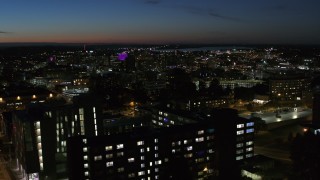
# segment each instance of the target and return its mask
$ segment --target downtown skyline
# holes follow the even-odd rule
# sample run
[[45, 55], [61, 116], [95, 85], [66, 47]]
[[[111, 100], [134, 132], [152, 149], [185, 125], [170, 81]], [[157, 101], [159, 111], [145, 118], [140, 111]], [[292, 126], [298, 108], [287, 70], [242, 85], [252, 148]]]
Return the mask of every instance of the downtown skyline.
[[203, 0], [199, 1], [185, 0], [134, 0], [104, 1], [94, 0], [88, 1], [80, 0], [75, 2], [70, 0], [44, 1], [35, 0], [29, 1], [16, 0], [12, 1], [2, 2], [0, 9], [0, 43], [17, 43], [21, 42], [42, 43], [126, 43], [149, 44], [179, 43], [222, 44], [320, 44], [320, 25], [317, 20], [320, 15], [318, 9], [320, 2], [315, 0], [303, 1], [295, 0], [291, 1], [285, 0], [278, 1], [274, 0], [268, 1], [219, 1]]

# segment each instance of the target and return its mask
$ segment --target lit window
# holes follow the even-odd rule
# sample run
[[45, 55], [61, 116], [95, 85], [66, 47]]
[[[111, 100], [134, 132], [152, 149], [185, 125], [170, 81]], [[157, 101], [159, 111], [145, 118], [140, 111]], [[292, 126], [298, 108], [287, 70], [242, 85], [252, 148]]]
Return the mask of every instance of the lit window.
[[89, 176], [89, 172], [87, 171], [85, 172], [84, 173], [85, 176]]
[[135, 173], [132, 173], [128, 174], [128, 177], [130, 178], [135, 177]]
[[253, 156], [253, 154], [249, 153], [251, 154], [246, 154], [246, 158], [249, 158]]
[[191, 153], [183, 155], [186, 157], [184, 158], [190, 158], [194, 155]]
[[84, 158], [82, 159], [87, 160], [88, 158], [88, 156], [86, 155], [82, 157]]
[[150, 150], [149, 146], [148, 148], [147, 146], [147, 152], [151, 151]]
[[241, 131], [237, 131], [237, 135], [240, 135], [244, 133], [244, 130], [239, 130]]
[[138, 176], [141, 176], [145, 174], [145, 172], [144, 171], [140, 171], [139, 173], [138, 171]]
[[155, 146], [155, 150], [158, 150], [158, 146]]
[[124, 171], [124, 167], [121, 167], [116, 170], [119, 172], [123, 172]]
[[253, 141], [250, 141], [246, 142], [246, 145], [248, 146], [253, 144]]
[[159, 157], [158, 156], [157, 152], [155, 155], [155, 158]]
[[254, 132], [254, 129], [252, 127], [251, 129], [247, 129], [246, 132], [246, 133], [250, 133]]
[[88, 163], [85, 163], [84, 166], [84, 168], [88, 168]]
[[106, 165], [108, 167], [109, 167], [113, 166], [113, 161], [109, 161], [111, 162], [107, 162]]
[[109, 159], [113, 157], [113, 154], [106, 154], [106, 159]]
[[243, 147], [243, 143], [239, 143], [235, 146], [238, 148]]
[[200, 130], [199, 132], [198, 130], [198, 135], [204, 134], [204, 130]]
[[215, 139], [214, 138], [214, 136], [212, 134], [211, 136], [207, 136], [207, 140]]
[[204, 161], [204, 158], [199, 158], [194, 160], [196, 161], [194, 162], [199, 163]]
[[237, 124], [237, 128], [243, 128], [244, 126], [244, 124]]
[[83, 150], [83, 152], [87, 152], [87, 147], [84, 147]]
[[184, 144], [187, 144], [189, 142], [186, 140], [184, 140]]
[[163, 162], [160, 160], [156, 161], [155, 160], [155, 165], [159, 165]]
[[149, 163], [150, 167], [154, 164], [152, 162]]
[[240, 160], [243, 159], [243, 156], [238, 156], [237, 155], [236, 160]]
[[94, 156], [94, 159], [95, 161], [102, 160], [102, 156], [101, 155], [99, 156]]
[[134, 158], [128, 158], [128, 161], [129, 163], [134, 162]]
[[236, 154], [240, 154], [243, 153], [243, 149], [240, 149], [236, 151]]
[[246, 147], [246, 151], [252, 151], [254, 149], [251, 147], [247, 148]]
[[141, 150], [140, 148], [140, 152], [143, 153], [144, 151], [143, 147]]
[[145, 166], [145, 164], [141, 164], [141, 168], [144, 168]]
[[214, 153], [213, 149], [209, 149], [208, 152], [210, 154]]
[[192, 150], [192, 146], [188, 146], [187, 149], [187, 151], [191, 151]]
[[247, 127], [254, 126], [254, 122], [249, 122], [245, 125], [247, 125]]
[[144, 143], [144, 141], [138, 141], [137, 144], [139, 146], [143, 145]]
[[105, 149], [107, 151], [112, 150], [112, 146], [106, 146]]
[[118, 152], [117, 154], [117, 158], [118, 157], [124, 156], [124, 152]]
[[143, 156], [141, 156], [141, 160], [145, 160], [145, 157]]
[[158, 143], [158, 139], [154, 139], [154, 142], [157, 143]]
[[117, 147], [117, 149], [121, 149], [125, 146], [122, 144], [118, 144]]
[[204, 141], [204, 138], [202, 137], [198, 138], [195, 139], [196, 142], [200, 142]]

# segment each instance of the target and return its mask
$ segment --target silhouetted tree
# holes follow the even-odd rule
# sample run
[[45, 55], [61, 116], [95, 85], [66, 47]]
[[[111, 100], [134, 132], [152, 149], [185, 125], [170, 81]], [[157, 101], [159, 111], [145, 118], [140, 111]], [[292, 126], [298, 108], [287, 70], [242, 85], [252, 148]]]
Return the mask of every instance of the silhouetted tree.
[[189, 98], [194, 97], [197, 95], [196, 86], [194, 83], [192, 83], [191, 79], [187, 73], [182, 69], [176, 68], [177, 69], [173, 69], [171, 73], [169, 73], [169, 86], [170, 92], [175, 99], [191, 99]]
[[208, 94], [211, 96], [215, 98], [218, 98], [224, 95], [225, 95], [224, 92], [224, 91], [221, 85], [220, 84], [219, 80], [215, 79], [213, 79], [210, 84], [209, 88], [208, 89]]
[[259, 84], [257, 85], [252, 87], [252, 88], [255, 93], [255, 94], [266, 95], [269, 91], [269, 86], [264, 84]]
[[308, 131], [308, 132], [303, 135], [297, 134], [292, 143], [291, 154], [291, 158], [293, 162], [293, 167], [296, 174], [296, 175], [301, 177], [301, 179], [316, 180], [320, 179], [320, 154], [319, 156], [320, 148], [320, 136], [312, 133]]
[[254, 92], [252, 88], [249, 88], [239, 87], [234, 89], [235, 95], [235, 99], [249, 100], [253, 100], [254, 98]]

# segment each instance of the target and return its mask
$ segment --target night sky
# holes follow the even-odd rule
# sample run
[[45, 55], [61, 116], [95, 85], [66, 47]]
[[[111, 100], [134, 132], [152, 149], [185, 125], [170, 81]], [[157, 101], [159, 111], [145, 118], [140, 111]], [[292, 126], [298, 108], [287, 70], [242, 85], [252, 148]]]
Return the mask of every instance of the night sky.
[[49, 42], [72, 43], [209, 43], [257, 44], [271, 43], [282, 44], [320, 44], [320, 0], [3, 0], [0, 4], [0, 42]]

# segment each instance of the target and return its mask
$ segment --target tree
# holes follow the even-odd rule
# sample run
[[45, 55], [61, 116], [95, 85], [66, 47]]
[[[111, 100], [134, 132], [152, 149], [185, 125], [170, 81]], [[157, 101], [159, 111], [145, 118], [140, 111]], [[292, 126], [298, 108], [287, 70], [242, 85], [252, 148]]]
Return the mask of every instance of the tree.
[[172, 96], [173, 97], [176, 99], [181, 100], [190, 99], [190, 97], [195, 97], [197, 94], [196, 87], [194, 83], [192, 83], [191, 79], [187, 73], [182, 69], [176, 68], [177, 69], [173, 69], [169, 76], [169, 89]]
[[303, 135], [297, 134], [297, 135], [293, 140], [291, 150], [291, 154], [290, 158], [292, 159], [293, 163], [294, 172], [295, 172], [297, 176], [299, 176], [304, 179], [309, 179], [311, 180], [320, 179], [320, 158], [319, 154], [320, 150], [320, 136], [314, 134], [309, 131]]
[[254, 92], [252, 88], [238, 87], [240, 88], [236, 88], [234, 89], [235, 95], [235, 99], [249, 100], [250, 101], [254, 99]]
[[219, 80], [215, 79], [213, 79], [210, 84], [209, 88], [208, 89], [208, 94], [215, 98], [218, 98], [224, 95], [224, 92], [222, 86], [220, 84]]

